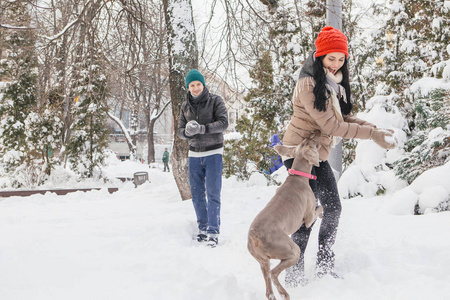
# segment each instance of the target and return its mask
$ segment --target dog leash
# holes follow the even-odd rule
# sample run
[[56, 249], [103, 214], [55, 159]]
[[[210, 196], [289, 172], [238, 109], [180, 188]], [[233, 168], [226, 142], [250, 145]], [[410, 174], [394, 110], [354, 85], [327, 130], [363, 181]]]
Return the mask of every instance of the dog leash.
[[292, 175], [296, 175], [306, 177], [310, 179], [315, 180], [317, 179], [317, 176], [307, 173], [291, 169], [288, 169], [288, 173]]

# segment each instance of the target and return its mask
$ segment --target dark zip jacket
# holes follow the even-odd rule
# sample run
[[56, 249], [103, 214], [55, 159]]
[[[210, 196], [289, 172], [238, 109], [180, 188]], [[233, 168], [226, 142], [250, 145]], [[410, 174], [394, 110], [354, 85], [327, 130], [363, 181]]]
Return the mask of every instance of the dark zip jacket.
[[[179, 119], [179, 124], [177, 132], [178, 136], [182, 139], [188, 139], [190, 150], [197, 152], [203, 152], [218, 149], [223, 147], [223, 132], [228, 128], [228, 116], [226, 107], [224, 101], [220, 96], [210, 93], [206, 87], [205, 87], [201, 95], [199, 95], [195, 100], [188, 91], [181, 107]], [[200, 124], [205, 125], [205, 134], [198, 134], [191, 137], [185, 136], [185, 128], [187, 123], [192, 120], [196, 120]]]

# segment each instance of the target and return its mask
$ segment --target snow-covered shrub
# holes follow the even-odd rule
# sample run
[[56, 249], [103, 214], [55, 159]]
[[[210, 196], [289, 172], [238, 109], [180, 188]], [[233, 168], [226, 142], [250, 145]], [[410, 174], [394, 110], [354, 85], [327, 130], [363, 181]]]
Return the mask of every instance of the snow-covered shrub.
[[410, 183], [421, 174], [425, 171], [431, 168], [442, 165], [450, 159], [450, 109], [449, 105], [450, 93], [448, 90], [440, 89], [436, 89], [416, 100], [413, 104], [413, 116], [414, 114], [412, 135], [405, 145], [405, 154], [395, 164], [396, 174], [401, 178], [406, 180]]
[[385, 203], [385, 209], [392, 214], [403, 215], [422, 214], [433, 213], [450, 210], [450, 176], [448, 176], [450, 169], [450, 161], [445, 164], [428, 170], [420, 175], [409, 185], [397, 191], [390, 197], [390, 201]]
[[394, 94], [387, 96], [373, 96], [367, 103], [367, 111], [359, 113], [358, 117], [374, 124], [380, 128], [389, 128], [395, 131], [394, 135], [397, 140], [399, 145], [396, 149], [388, 150], [383, 149], [370, 140], [352, 140], [356, 145], [354, 150], [355, 156], [353, 162], [348, 166], [339, 179], [338, 186], [340, 195], [344, 198], [350, 198], [358, 196], [369, 197], [383, 194], [389, 191], [394, 191], [401, 187], [405, 186], [405, 182], [395, 176], [395, 173], [392, 168], [393, 163], [402, 155], [403, 151], [401, 147], [406, 140], [406, 135], [404, 131], [407, 127], [407, 123], [403, 113], [395, 104], [397, 98]]

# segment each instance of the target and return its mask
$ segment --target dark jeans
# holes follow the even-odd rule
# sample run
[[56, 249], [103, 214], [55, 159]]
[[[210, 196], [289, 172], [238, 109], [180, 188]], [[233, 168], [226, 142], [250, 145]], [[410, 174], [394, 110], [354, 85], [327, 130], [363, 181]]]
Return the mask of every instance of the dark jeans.
[[221, 201], [220, 196], [222, 184], [222, 174], [223, 164], [222, 155], [218, 154], [202, 157], [189, 157], [189, 175], [192, 199], [197, 218], [198, 227], [200, 231], [206, 231], [210, 236], [219, 235]]
[[[319, 246], [317, 257], [317, 266], [319, 272], [325, 272], [332, 271], [334, 267], [334, 253], [331, 247], [334, 245], [341, 212], [341, 204], [338, 192], [337, 185], [332, 169], [328, 161], [321, 162], [319, 167], [313, 167], [311, 173], [317, 176], [317, 180], [310, 180], [309, 182], [317, 200], [319, 200], [324, 209], [323, 214], [323, 218], [320, 227], [318, 240]], [[308, 228], [303, 224], [300, 229], [291, 236], [292, 240], [299, 246], [301, 251], [300, 258], [296, 265], [288, 269], [286, 277], [290, 274], [296, 277], [304, 275], [304, 254], [312, 227]], [[293, 158], [284, 162], [286, 168], [290, 168], [293, 162]]]

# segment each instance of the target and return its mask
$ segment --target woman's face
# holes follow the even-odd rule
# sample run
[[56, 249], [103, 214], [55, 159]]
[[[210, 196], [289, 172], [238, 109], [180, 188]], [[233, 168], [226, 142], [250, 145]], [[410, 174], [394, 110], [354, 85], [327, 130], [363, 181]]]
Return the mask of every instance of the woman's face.
[[200, 95], [202, 92], [204, 88], [203, 83], [199, 81], [191, 81], [188, 86], [188, 90], [190, 91], [191, 95], [196, 97]]
[[333, 52], [328, 54], [323, 58], [323, 66], [327, 69], [333, 74], [335, 74], [343, 65], [345, 61], [345, 56], [347, 56], [343, 53], [337, 52]]

